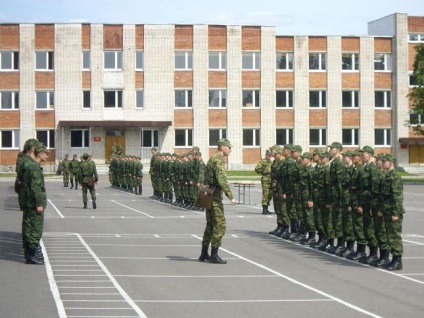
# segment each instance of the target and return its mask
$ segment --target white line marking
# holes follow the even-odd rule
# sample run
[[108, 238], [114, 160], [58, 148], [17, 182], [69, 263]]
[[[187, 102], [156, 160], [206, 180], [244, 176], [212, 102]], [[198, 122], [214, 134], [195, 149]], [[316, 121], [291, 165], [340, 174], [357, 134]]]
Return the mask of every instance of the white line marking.
[[274, 278], [279, 276], [273, 275], [114, 275], [114, 277], [123, 277], [144, 278]]
[[[325, 297], [327, 297], [347, 307], [364, 314], [373, 317], [382, 317], [373, 313], [354, 305], [336, 297], [322, 291], [318, 289], [303, 283], [285, 275], [278, 272], [258, 263], [241, 256], [226, 249], [222, 248], [220, 249], [222, 250], [251, 264], [270, 272], [295, 284], [317, 293]], [[197, 236], [193, 236], [200, 240], [203, 238]]]
[[401, 257], [405, 260], [406, 259], [424, 259], [424, 257]]
[[405, 273], [400, 275], [407, 276], [423, 276], [424, 274], [424, 273]]
[[144, 313], [137, 305], [129, 296], [125, 291], [119, 284], [103, 263], [91, 249], [88, 245], [80, 235], [76, 233], [76, 235], [81, 242], [87, 249], [95, 260], [96, 260], [99, 265], [104, 271], [109, 278], [110, 280], [118, 291], [127, 302], [134, 310], [139, 316], [143, 318], [147, 318], [147, 317]]
[[117, 239], [118, 238], [120, 238], [122, 237], [118, 234], [116, 234]]
[[121, 295], [118, 293], [61, 293], [61, 295]]
[[160, 238], [160, 236], [155, 234], [154, 237], [159, 238]]
[[424, 243], [421, 243], [413, 241], [407, 240], [403, 240], [404, 242], [411, 243], [415, 245], [417, 245], [424, 246]]
[[128, 206], [122, 204], [116, 201], [112, 200], [111, 201], [126, 208], [136, 212], [144, 215], [148, 217], [153, 219], [154, 217], [148, 214], [135, 209]]
[[[44, 254], [44, 258], [46, 270], [47, 275], [51, 291], [55, 301], [59, 316], [59, 318], [65, 318], [67, 317], [66, 312], [61, 299], [59, 290], [55, 280], [52, 268], [49, 261], [48, 253], [46, 252]], [[46, 251], [43, 241], [41, 239], [40, 241], [40, 245], [43, 250]]]
[[[176, 257], [132, 257], [116, 257], [102, 256], [101, 259], [115, 259], [134, 260], [198, 260], [198, 257], [194, 258]], [[230, 258], [226, 257], [226, 260], [241, 260], [238, 258]]]
[[48, 201], [50, 204], [56, 211], [61, 218], [65, 218], [62, 214], [52, 202], [49, 198]]
[[334, 301], [334, 300], [326, 298], [327, 299], [291, 299], [271, 300], [267, 299], [263, 300], [135, 300], [136, 302], [149, 303], [256, 303], [279, 302], [330, 302]]

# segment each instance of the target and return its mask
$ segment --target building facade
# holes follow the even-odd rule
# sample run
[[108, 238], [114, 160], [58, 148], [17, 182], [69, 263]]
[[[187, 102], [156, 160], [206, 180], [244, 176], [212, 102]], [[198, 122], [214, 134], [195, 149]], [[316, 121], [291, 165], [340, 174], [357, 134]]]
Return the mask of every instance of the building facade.
[[306, 151], [340, 140], [347, 150], [371, 144], [379, 152], [393, 152], [401, 165], [424, 163], [424, 139], [414, 135], [407, 123], [412, 115], [407, 96], [413, 82], [411, 78], [416, 45], [424, 42], [424, 17], [412, 17], [405, 14], [395, 14], [369, 23], [369, 34], [364, 36], [276, 36], [274, 27], [258, 26], [190, 25], [32, 24], [0, 24], [0, 130], [1, 134], [0, 161], [3, 171], [13, 166], [17, 155], [26, 139], [36, 137], [51, 149], [50, 159], [53, 164], [64, 157], [65, 153], [81, 155], [85, 152], [91, 153], [96, 162], [103, 163], [108, 159], [114, 145], [122, 147], [124, 153], [141, 156], [146, 163], [150, 158], [150, 148], [154, 146], [161, 151], [182, 153], [198, 145], [205, 159], [216, 150], [217, 139], [228, 137], [234, 145], [228, 164], [230, 169], [250, 169], [271, 145], [293, 143], [301, 145]]

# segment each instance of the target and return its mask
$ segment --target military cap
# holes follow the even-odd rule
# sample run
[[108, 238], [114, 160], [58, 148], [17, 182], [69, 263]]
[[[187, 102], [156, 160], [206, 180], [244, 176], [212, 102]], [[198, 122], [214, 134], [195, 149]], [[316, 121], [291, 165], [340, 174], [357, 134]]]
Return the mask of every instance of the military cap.
[[302, 147], [299, 145], [294, 145], [293, 147], [292, 145], [291, 151], [293, 152], [297, 152], [301, 153], [302, 151]]
[[177, 157], [179, 155], [177, 153], [173, 153], [172, 155], [173, 157]]
[[283, 150], [282, 149], [279, 145], [275, 145], [274, 147], [273, 145], [273, 151], [277, 153], [279, 153]]
[[384, 160], [385, 153], [384, 155], [384, 153], [380, 153], [376, 155], [374, 155], [374, 159], [375, 158], [378, 160]]
[[266, 150], [266, 151], [265, 155], [268, 156], [266, 155], [271, 155], [271, 151], [270, 150]]
[[88, 159], [89, 158], [89, 154], [88, 153], [84, 153], [82, 157], [84, 158], [82, 159]]
[[198, 152], [200, 150], [199, 147], [195, 146], [192, 148], [195, 152]]
[[224, 139], [220, 139], [218, 142], [218, 146], [225, 146], [232, 147], [231, 143], [230, 142], [227, 138], [222, 138]]
[[361, 152], [366, 152], [372, 155], [374, 155], [374, 149], [372, 147], [368, 146], [364, 146], [360, 151]]
[[346, 150], [348, 151], [341, 152], [341, 155], [349, 157], [352, 157], [352, 151]]
[[292, 150], [293, 146], [292, 144], [287, 144], [283, 146], [285, 147], [284, 148], [291, 150]]
[[312, 155], [320, 155], [318, 154], [322, 152], [322, 150], [318, 148], [317, 148], [316, 147], [313, 151]]
[[312, 157], [311, 153], [307, 152], [305, 152], [299, 157], [304, 158], [312, 159]]
[[202, 154], [199, 150], [196, 154], [196, 156], [202, 156]]
[[25, 143], [23, 149], [24, 147], [24, 151], [28, 151], [29, 150], [33, 147], [35, 147], [39, 144], [41, 143], [36, 139], [28, 139]]
[[280, 147], [280, 146], [276, 144], [274, 145], [269, 148], [270, 150], [274, 150], [276, 147]]
[[331, 154], [327, 151], [323, 151], [319, 153], [319, 156], [322, 158], [330, 158], [331, 156]]
[[152, 147], [151, 150], [157, 151], [157, 148], [156, 147]]
[[360, 149], [357, 149], [351, 152], [352, 156], [360, 156], [361, 154], [359, 150]]
[[341, 143], [337, 142], [334, 142], [330, 145], [327, 146], [331, 149], [331, 148], [335, 148], [339, 150], [340, 152], [343, 148], [343, 147]]
[[396, 161], [396, 159], [394, 155], [390, 154], [385, 154], [383, 158], [383, 161], [389, 161], [395, 163]]
[[35, 147], [34, 151], [36, 154], [44, 152], [46, 153], [48, 152], [46, 148], [43, 144], [39, 142]]

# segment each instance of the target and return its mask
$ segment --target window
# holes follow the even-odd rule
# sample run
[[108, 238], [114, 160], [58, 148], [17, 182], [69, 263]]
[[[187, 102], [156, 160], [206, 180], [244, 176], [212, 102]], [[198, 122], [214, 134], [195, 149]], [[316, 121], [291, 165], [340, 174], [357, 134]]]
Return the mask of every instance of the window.
[[46, 148], [51, 149], [55, 148], [55, 130], [51, 129], [53, 130], [37, 130], [36, 133], [36, 139], [43, 143], [46, 147]]
[[176, 52], [175, 53], [175, 69], [180, 70], [191, 70], [192, 68], [193, 61], [192, 52], [190, 51], [186, 52], [182, 51], [178, 51]]
[[158, 143], [159, 137], [159, 130], [155, 129], [151, 130], [151, 129], [144, 130], [144, 128], [141, 132], [141, 147], [145, 148], [158, 147], [159, 145], [159, 141]]
[[226, 90], [209, 90], [209, 107], [226, 107]]
[[19, 52], [0, 52], [0, 69], [3, 70], [18, 70], [19, 68]]
[[0, 94], [1, 110], [6, 110], [19, 109], [19, 92], [11, 91], [1, 91]]
[[309, 56], [309, 70], [326, 70], [326, 54], [324, 53], [310, 53]]
[[359, 54], [355, 53], [346, 53], [342, 54], [342, 70], [351, 71], [355, 71], [359, 70]]
[[74, 129], [72, 130], [71, 131], [71, 148], [89, 148], [90, 146], [90, 133], [89, 129]]
[[309, 142], [310, 146], [326, 146], [327, 143], [326, 138], [326, 129], [311, 129], [309, 130], [310, 134], [310, 140]]
[[319, 108], [325, 108], [326, 106], [326, 91], [309, 91], [309, 105], [310, 107]]
[[416, 76], [413, 75], [415, 74], [409, 74], [409, 86], [417, 86], [419, 85], [418, 80]]
[[374, 70], [377, 71], [391, 71], [392, 69], [392, 58], [391, 54], [381, 53], [377, 53], [374, 57]]
[[242, 69], [245, 70], [259, 70], [261, 66], [260, 64], [261, 62], [261, 53], [257, 52], [243, 52], [242, 55]]
[[122, 91], [120, 90], [114, 90], [112, 91], [104, 91], [104, 107], [107, 108], [122, 108]]
[[83, 108], [86, 109], [90, 109], [91, 107], [91, 91], [83, 91]]
[[110, 70], [121, 70], [122, 68], [122, 51], [104, 51], [104, 68]]
[[175, 107], [192, 107], [192, 90], [175, 90]]
[[136, 108], [144, 108], [144, 91], [142, 90], [137, 90], [136, 93]]
[[375, 91], [375, 107], [378, 108], [391, 108], [391, 91]]
[[281, 108], [292, 108], [293, 106], [293, 91], [289, 90], [286, 90], [282, 91], [276, 91], [276, 107]]
[[409, 115], [409, 126], [421, 126], [422, 121], [421, 120], [421, 115], [415, 112], [416, 111], [411, 111]]
[[424, 34], [410, 34], [408, 35], [409, 39], [409, 42], [424, 42]]
[[348, 108], [358, 108], [359, 106], [359, 91], [343, 91], [342, 94], [342, 106]]
[[243, 96], [243, 107], [260, 107], [260, 94], [259, 90], [243, 90], [242, 94]]
[[209, 129], [209, 146], [216, 147], [218, 143], [219, 140], [223, 138], [226, 138], [226, 129]]
[[18, 130], [4, 130], [2, 131], [1, 132], [1, 148], [6, 149], [18, 149], [19, 147], [19, 141], [20, 135]]
[[286, 128], [284, 129], [276, 129], [276, 144], [279, 145], [293, 144], [293, 129], [291, 128]]
[[243, 129], [243, 146], [260, 146], [260, 129]]
[[82, 52], [83, 60], [83, 70], [90, 70], [91, 66], [91, 55], [90, 51], [84, 51]]
[[36, 55], [36, 70], [53, 70], [54, 68], [54, 52], [50, 51], [40, 51], [35, 53]]
[[391, 146], [391, 129], [375, 129], [375, 142], [374, 142], [376, 146]]
[[52, 91], [40, 91], [36, 92], [36, 109], [54, 109], [54, 92]]
[[136, 70], [143, 70], [144, 68], [144, 51], [136, 51]]
[[175, 146], [178, 147], [191, 147], [193, 144], [193, 140], [192, 129], [175, 129]]
[[293, 53], [283, 52], [277, 52], [276, 55], [276, 69], [279, 70], [293, 70], [293, 65], [294, 57]]
[[359, 129], [342, 129], [342, 144], [346, 146], [358, 146], [359, 142]]
[[209, 69], [218, 70], [225, 70], [226, 68], [226, 52], [210, 51], [209, 54]]

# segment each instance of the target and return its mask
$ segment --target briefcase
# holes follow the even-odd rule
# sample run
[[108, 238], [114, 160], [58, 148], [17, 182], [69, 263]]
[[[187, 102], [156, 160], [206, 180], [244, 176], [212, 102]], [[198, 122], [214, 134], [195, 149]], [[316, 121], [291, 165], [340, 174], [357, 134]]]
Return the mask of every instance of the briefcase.
[[96, 182], [95, 178], [91, 177], [88, 177], [88, 186], [90, 187], [94, 187]]
[[198, 197], [195, 206], [207, 209], [209, 209], [212, 207], [212, 203], [214, 196], [214, 190], [212, 189], [208, 186], [204, 186], [199, 189]]

